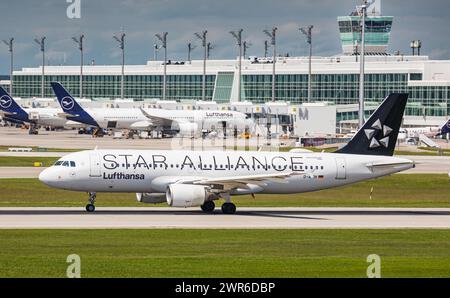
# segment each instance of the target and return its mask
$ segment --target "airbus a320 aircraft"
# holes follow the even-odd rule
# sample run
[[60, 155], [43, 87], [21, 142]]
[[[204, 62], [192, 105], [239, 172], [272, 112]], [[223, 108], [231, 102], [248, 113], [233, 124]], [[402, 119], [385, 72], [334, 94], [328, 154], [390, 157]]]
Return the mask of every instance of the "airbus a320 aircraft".
[[283, 194], [309, 192], [335, 187], [392, 174], [415, 167], [413, 161], [407, 159], [392, 157], [407, 99], [407, 94], [390, 94], [348, 144], [334, 153], [295, 153], [206, 151], [202, 152], [186, 151], [120, 150], [92, 150], [70, 154], [62, 158], [53, 166], [43, 171], [39, 177], [40, 181], [52, 187], [69, 190], [89, 192], [90, 196], [86, 210], [90, 212], [95, 210], [94, 204], [97, 192], [137, 192], [137, 201], [145, 203], [158, 203], [165, 202], [174, 207], [189, 207], [200, 206], [206, 212], [212, 212], [215, 208], [214, 201], [222, 198], [226, 202], [221, 206], [224, 214], [234, 214], [237, 208], [231, 201], [231, 196], [249, 194]]
[[182, 135], [190, 136], [197, 133], [201, 129], [210, 129], [213, 127], [219, 127], [224, 124], [229, 127], [237, 127], [243, 130], [248, 126], [251, 130], [254, 125], [253, 121], [244, 114], [239, 112], [231, 111], [208, 111], [196, 110], [192, 111], [180, 110], [146, 109], [128, 108], [106, 109], [97, 108], [89, 109], [83, 109], [62, 85], [56, 82], [52, 82], [51, 85], [64, 112], [64, 116], [72, 120], [87, 124], [91, 126], [107, 129], [151, 130], [149, 129], [158, 128], [169, 131], [176, 131]]
[[29, 128], [31, 133], [33, 131], [35, 126], [49, 126], [57, 128], [68, 127], [81, 127], [85, 126], [76, 122], [65, 119], [58, 116], [61, 112], [60, 109], [52, 108], [31, 108], [27, 109], [23, 108], [0, 86], [0, 114], [5, 120], [13, 122], [30, 123], [32, 127]]

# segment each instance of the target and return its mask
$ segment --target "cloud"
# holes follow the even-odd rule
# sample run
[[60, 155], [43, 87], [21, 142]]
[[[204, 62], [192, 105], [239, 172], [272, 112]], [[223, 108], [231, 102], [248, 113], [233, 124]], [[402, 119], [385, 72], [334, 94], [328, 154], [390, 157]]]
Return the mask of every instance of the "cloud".
[[[216, 46], [211, 57], [219, 59], [235, 57], [237, 51], [233, 38], [228, 32], [240, 28], [244, 28], [244, 38], [253, 44], [249, 51], [249, 55], [262, 55], [265, 36], [261, 30], [274, 26], [278, 27], [278, 52], [294, 55], [307, 55], [307, 46], [304, 38], [297, 29], [300, 25], [314, 24], [313, 45], [315, 55], [335, 55], [341, 52], [336, 16], [349, 14], [360, 1], [356, 0], [321, 0], [317, 1], [303, 0], [161, 0], [81, 0], [81, 19], [68, 19], [66, 15], [67, 5], [66, 0], [47, 0], [38, 2], [30, 0], [16, 0], [8, 3], [8, 8], [0, 11], [1, 24], [12, 24], [8, 26], [0, 26], [0, 40], [14, 35], [16, 43], [16, 68], [40, 65], [40, 55], [38, 46], [32, 41], [34, 37], [46, 35], [47, 39], [48, 58], [56, 63], [66, 57], [66, 64], [78, 64], [78, 51], [71, 37], [83, 32], [86, 36], [85, 41], [85, 50], [86, 62], [94, 58], [97, 64], [118, 64], [120, 52], [112, 36], [123, 28], [126, 33], [126, 62], [132, 64], [145, 64], [153, 55], [154, 34], [168, 30], [168, 54], [170, 59], [175, 60], [185, 59], [187, 52], [187, 42], [199, 43], [192, 33], [208, 28], [208, 39]], [[450, 39], [446, 38], [450, 22], [447, 14], [450, 3], [442, 0], [409, 0], [405, 6], [405, 0], [382, 1], [383, 14], [395, 16], [391, 41], [391, 51], [399, 50], [405, 53], [410, 53], [409, 42], [413, 39], [421, 39], [423, 43], [422, 53], [437, 59], [450, 59]], [[0, 49], [0, 74], [7, 72], [9, 65], [6, 46]], [[193, 58], [201, 58], [202, 52], [198, 47], [193, 53]]]

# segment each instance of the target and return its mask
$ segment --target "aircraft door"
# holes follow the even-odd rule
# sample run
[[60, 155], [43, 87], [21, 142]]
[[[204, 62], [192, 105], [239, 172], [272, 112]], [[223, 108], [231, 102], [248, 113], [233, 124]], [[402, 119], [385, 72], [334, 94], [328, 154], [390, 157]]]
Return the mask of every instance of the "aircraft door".
[[335, 158], [336, 166], [336, 179], [346, 179], [346, 162], [345, 158], [337, 157], [339, 158]]
[[111, 129], [116, 128], [117, 128], [117, 121], [108, 121], [107, 124], [107, 128]]
[[99, 154], [96, 152], [94, 152], [90, 154], [90, 177], [101, 177], [101, 173], [100, 158]]

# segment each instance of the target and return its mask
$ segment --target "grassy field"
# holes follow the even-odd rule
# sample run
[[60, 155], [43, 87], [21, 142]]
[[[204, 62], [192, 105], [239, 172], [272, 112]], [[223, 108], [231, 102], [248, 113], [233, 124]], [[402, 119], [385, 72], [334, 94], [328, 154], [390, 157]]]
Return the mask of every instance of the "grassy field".
[[381, 277], [450, 277], [450, 230], [0, 230], [0, 277], [65, 277], [67, 265], [66, 259], [69, 254], [78, 254], [81, 259], [81, 277], [88, 277], [288, 277], [366, 277], [367, 264], [367, 255], [376, 254], [381, 257]]
[[20, 157], [0, 156], [0, 167], [33, 167], [35, 162], [41, 162], [43, 167], [47, 167], [52, 165], [61, 157]]
[[[447, 175], [433, 174], [400, 174], [364, 182], [344, 187], [303, 194], [285, 195], [256, 195], [256, 200], [248, 196], [234, 197], [233, 201], [239, 206], [269, 206], [330, 207], [445, 207], [450, 208], [450, 181]], [[49, 188], [35, 179], [1, 179], [0, 184], [0, 206], [85, 206], [87, 199], [87, 194], [83, 193], [66, 191]], [[97, 206], [149, 206], [137, 202], [134, 194], [120, 194], [100, 193], [97, 197]], [[373, 186], [372, 198], [370, 200], [370, 193]]]

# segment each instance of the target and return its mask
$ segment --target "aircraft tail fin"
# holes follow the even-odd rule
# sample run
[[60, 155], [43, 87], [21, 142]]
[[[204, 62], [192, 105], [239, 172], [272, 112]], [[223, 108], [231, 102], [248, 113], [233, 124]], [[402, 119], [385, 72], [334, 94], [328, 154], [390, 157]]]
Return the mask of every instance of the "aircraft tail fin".
[[450, 119], [441, 127], [440, 131], [436, 136], [444, 135], [448, 133], [450, 133]]
[[51, 82], [51, 86], [63, 111], [71, 115], [70, 120], [72, 120], [94, 126], [99, 126], [92, 116], [87, 112], [81, 106], [69, 92], [58, 82]]
[[21, 107], [17, 103], [8, 93], [3, 87], [0, 87], [0, 110], [2, 110], [6, 115], [10, 115], [11, 117], [19, 120], [28, 121], [28, 113]]
[[338, 153], [368, 155], [377, 155], [392, 156], [396, 145], [398, 135], [402, 120], [408, 97], [408, 94], [404, 93], [393, 93], [388, 96], [371, 116], [364, 125], [349, 142], [346, 146], [336, 151]]

